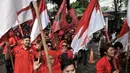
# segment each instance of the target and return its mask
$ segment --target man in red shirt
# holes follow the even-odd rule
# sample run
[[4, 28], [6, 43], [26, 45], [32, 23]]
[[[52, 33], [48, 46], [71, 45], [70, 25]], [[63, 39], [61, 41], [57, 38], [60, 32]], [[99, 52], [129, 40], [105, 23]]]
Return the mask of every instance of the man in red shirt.
[[13, 73], [13, 68], [12, 67], [11, 60], [7, 58], [6, 57], [5, 53], [6, 55], [6, 48], [7, 48], [6, 44], [7, 40], [10, 44], [10, 48], [12, 48], [17, 45], [16, 42], [15, 37], [14, 39], [14, 34], [12, 30], [9, 30], [8, 33], [6, 33], [0, 41], [2, 42], [1, 45], [1, 46], [3, 49], [3, 54], [5, 57], [4, 56], [6, 70], [7, 73]]
[[[33, 63], [35, 59], [35, 53], [34, 49], [33, 51], [34, 47], [30, 46], [30, 36], [26, 35], [24, 36], [23, 36], [22, 40], [22, 44], [17, 46], [12, 49], [12, 55], [14, 59], [14, 73], [34, 73], [33, 68]], [[10, 58], [9, 52], [9, 48], [10, 46], [7, 42], [7, 48], [8, 48], [6, 52], [6, 57], [9, 58]]]

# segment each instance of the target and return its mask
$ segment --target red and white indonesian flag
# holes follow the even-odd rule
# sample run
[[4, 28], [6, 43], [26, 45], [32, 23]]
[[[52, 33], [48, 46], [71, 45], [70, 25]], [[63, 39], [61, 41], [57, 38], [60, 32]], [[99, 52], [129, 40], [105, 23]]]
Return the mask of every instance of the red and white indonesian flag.
[[20, 24], [28, 20], [32, 19], [32, 14], [30, 10], [29, 5], [32, 0], [0, 0], [0, 39], [11, 27], [15, 26], [15, 21], [16, 23], [17, 19]]
[[[45, 0], [40, 0], [39, 6], [38, 7], [40, 14], [41, 21], [42, 25], [42, 27], [44, 30], [50, 21], [49, 18], [47, 11]], [[36, 18], [33, 25], [31, 33], [31, 37], [30, 35], [31, 39], [31, 42], [35, 40], [36, 38], [40, 33], [40, 29], [38, 23], [38, 19]]]
[[18, 22], [20, 24], [26, 21], [33, 19], [32, 14], [32, 12], [30, 6], [30, 2], [34, 1], [32, 0], [15, 0], [15, 5], [17, 13], [18, 18], [17, 16]]
[[128, 38], [128, 33], [129, 29], [128, 24], [126, 19], [124, 22], [124, 24], [119, 35], [119, 38], [115, 41], [117, 42], [118, 41], [122, 43], [123, 45], [123, 50], [126, 51], [127, 51]]
[[128, 25], [130, 28], [130, 0], [128, 1], [128, 5], [127, 9], [128, 7], [127, 14]]
[[84, 13], [79, 23], [75, 33], [74, 36], [73, 40], [72, 41], [71, 46], [74, 50], [74, 53], [77, 52], [85, 46], [89, 41], [90, 39], [91, 41], [91, 37], [93, 33], [103, 28], [105, 23], [102, 13], [100, 9], [100, 7], [97, 0], [91, 0], [88, 6], [88, 7]]

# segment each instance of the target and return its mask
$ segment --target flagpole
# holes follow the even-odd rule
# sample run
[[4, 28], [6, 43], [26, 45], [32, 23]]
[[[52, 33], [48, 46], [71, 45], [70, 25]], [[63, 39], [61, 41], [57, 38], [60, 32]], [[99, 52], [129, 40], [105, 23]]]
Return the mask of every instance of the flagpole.
[[108, 43], [110, 43], [110, 41], [108, 33], [106, 27], [106, 25], [104, 25], [105, 34], [107, 39]]
[[51, 64], [49, 62], [48, 51], [46, 46], [45, 35], [43, 33], [42, 24], [41, 23], [39, 11], [37, 6], [38, 6], [36, 1], [34, 1], [33, 4], [34, 8], [36, 12], [36, 15], [38, 19], [38, 26], [39, 24], [41, 34], [43, 46], [44, 46], [44, 50], [47, 61], [49, 72], [50, 73], [52, 73]]
[[[108, 27], [107, 28], [108, 24], [108, 19], [106, 19], [106, 23], [104, 23], [104, 27], [105, 33], [108, 43], [110, 43], [110, 39], [108, 33], [108, 29], [107, 31]], [[100, 7], [101, 13], [102, 11]], [[103, 20], [104, 20], [103, 16], [102, 19]]]
[[12, 62], [14, 62], [13, 59], [13, 58], [10, 47], [9, 48], [9, 52], [10, 58], [12, 65], [13, 71], [14, 69], [14, 63]]
[[21, 26], [19, 23], [19, 21], [17, 17], [18, 25], [18, 26], [20, 30], [21, 35], [24, 36]]
[[[14, 65], [13, 61], [14, 63], [11, 51], [11, 47], [7, 45], [9, 45], [9, 40], [7, 41], [6, 39], [6, 45], [8, 48], [9, 49], [5, 51], [7, 52], [8, 50], [10, 58], [10, 60], [12, 65], [13, 71], [14, 69]], [[5, 59], [7, 55], [8, 54], [5, 54]]]
[[20, 24], [18, 24], [18, 26], [20, 30], [21, 35], [24, 36], [22, 29]]
[[[108, 43], [110, 43], [110, 40], [107, 29], [108, 23], [108, 22], [107, 20], [105, 24], [104, 22], [104, 27], [105, 33]], [[100, 10], [101, 10], [101, 9], [100, 8]]]

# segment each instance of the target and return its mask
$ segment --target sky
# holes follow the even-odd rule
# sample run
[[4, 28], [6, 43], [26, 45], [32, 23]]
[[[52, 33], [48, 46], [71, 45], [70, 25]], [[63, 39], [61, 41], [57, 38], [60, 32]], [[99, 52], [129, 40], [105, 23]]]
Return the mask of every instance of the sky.
[[99, 3], [101, 7], [107, 6], [112, 7], [113, 1], [115, 0], [100, 0]]
[[78, 0], [70, 0], [70, 3], [73, 3], [74, 2]]

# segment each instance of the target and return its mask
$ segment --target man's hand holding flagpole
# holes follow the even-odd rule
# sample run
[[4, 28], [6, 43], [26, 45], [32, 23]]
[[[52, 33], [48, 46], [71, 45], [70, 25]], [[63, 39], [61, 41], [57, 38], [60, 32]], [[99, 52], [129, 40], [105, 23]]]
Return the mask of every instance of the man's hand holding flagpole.
[[36, 13], [36, 15], [38, 19], [38, 26], [39, 24], [41, 34], [43, 46], [44, 46], [45, 56], [46, 56], [48, 65], [47, 64], [49, 71], [49, 73], [52, 73], [51, 64], [50, 65], [49, 60], [48, 53], [46, 45], [45, 36], [44, 36], [41, 22], [40, 15], [38, 9], [36, 0], [35, 2], [34, 0], [33, 5], [34, 6]]

